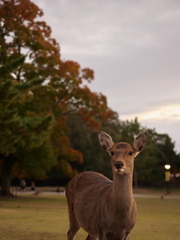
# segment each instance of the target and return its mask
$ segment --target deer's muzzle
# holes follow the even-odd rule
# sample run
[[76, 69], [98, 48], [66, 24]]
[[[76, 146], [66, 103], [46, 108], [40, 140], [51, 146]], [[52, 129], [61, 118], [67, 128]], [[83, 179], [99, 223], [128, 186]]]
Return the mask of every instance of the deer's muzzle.
[[121, 169], [123, 166], [124, 165], [122, 161], [116, 161], [114, 164], [117, 169]]

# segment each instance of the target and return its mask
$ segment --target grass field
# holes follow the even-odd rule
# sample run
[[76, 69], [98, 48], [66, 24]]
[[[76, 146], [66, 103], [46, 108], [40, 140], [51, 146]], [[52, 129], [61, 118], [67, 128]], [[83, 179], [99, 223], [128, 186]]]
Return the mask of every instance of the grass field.
[[[26, 195], [11, 199], [0, 198], [0, 240], [66, 240], [66, 233], [68, 229], [68, 214], [65, 196], [49, 195], [44, 194], [36, 196], [31, 194], [24, 194]], [[130, 240], [170, 240], [180, 240], [180, 199], [170, 199], [150, 198], [147, 197], [143, 198], [135, 198], [138, 206], [138, 213], [136, 225], [130, 236]], [[81, 230], [76, 237], [77, 240], [85, 240], [87, 234]]]

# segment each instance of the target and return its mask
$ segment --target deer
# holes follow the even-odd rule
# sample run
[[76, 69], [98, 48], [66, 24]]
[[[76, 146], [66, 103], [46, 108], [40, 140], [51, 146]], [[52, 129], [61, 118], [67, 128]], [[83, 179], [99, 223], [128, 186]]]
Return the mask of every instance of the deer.
[[137, 208], [136, 207], [136, 203], [133, 197], [133, 179], [134, 159], [141, 150], [145, 147], [147, 140], [147, 134], [144, 132], [140, 133], [134, 140], [135, 141], [131, 144], [124, 142], [114, 143], [112, 139], [107, 133], [100, 131], [98, 135], [100, 144], [111, 156], [111, 161], [113, 177], [113, 181], [99, 173], [91, 171], [87, 171], [79, 173], [68, 183], [65, 190], [69, 213], [69, 219], [70, 227], [67, 236], [67, 240], [73, 240], [79, 229], [82, 228], [88, 233], [86, 240], [128, 240], [131, 231], [135, 224]]

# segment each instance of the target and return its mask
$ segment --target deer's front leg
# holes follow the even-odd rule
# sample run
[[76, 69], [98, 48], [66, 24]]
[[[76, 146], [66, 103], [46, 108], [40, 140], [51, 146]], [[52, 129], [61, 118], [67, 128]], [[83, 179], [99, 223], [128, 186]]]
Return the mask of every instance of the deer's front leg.
[[104, 240], [129, 240], [129, 234], [123, 234], [120, 236], [119, 236], [116, 234], [112, 232], [107, 232], [109, 233], [106, 233], [105, 237], [101, 239]]
[[86, 239], [87, 240], [97, 240], [97, 237], [94, 236], [89, 234]]
[[[119, 239], [117, 235], [112, 232], [108, 232], [106, 233], [105, 233], [102, 239], [103, 240], [122, 240], [120, 239]], [[100, 240], [100, 239], [99, 238], [99, 240]]]

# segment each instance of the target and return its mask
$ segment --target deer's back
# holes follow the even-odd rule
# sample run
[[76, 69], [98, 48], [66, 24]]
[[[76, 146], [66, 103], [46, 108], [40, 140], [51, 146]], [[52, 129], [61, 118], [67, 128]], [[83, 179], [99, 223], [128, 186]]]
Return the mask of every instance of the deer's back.
[[73, 201], [77, 198], [79, 198], [83, 196], [89, 196], [89, 198], [93, 195], [94, 197], [94, 195], [99, 193], [100, 190], [103, 194], [103, 192], [107, 192], [112, 186], [112, 181], [107, 178], [104, 176], [102, 174], [90, 171], [86, 171], [78, 174], [70, 181], [66, 187], [66, 195], [68, 200], [73, 199]]

